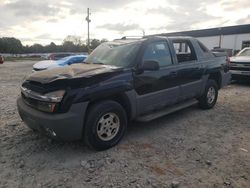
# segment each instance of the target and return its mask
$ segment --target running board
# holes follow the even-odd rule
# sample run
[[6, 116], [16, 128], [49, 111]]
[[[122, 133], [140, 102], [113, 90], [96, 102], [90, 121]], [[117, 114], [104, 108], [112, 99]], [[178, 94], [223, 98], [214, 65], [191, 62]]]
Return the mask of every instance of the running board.
[[139, 116], [136, 120], [136, 121], [143, 122], [147, 122], [161, 117], [174, 112], [188, 107], [194, 105], [198, 103], [199, 102], [195, 99], [191, 99], [193, 100], [189, 100], [175, 105], [171, 107], [167, 107], [162, 110], [156, 111], [157, 112], [152, 112], [152, 113], [141, 116]]

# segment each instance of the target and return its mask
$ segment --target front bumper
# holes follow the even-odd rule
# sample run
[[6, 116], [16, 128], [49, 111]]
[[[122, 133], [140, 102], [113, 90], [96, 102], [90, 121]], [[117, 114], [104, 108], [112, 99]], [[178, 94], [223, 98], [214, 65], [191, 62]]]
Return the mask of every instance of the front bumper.
[[246, 76], [250, 76], [250, 71], [238, 70], [230, 70], [231, 74], [233, 75]]
[[37, 130], [55, 139], [70, 141], [77, 140], [81, 139], [82, 137], [84, 122], [85, 113], [88, 105], [88, 102], [73, 104], [67, 113], [59, 114], [50, 114], [39, 111], [31, 107], [24, 103], [23, 99], [21, 97], [17, 99], [17, 105], [19, 114], [21, 118], [25, 123], [29, 127], [34, 130]]

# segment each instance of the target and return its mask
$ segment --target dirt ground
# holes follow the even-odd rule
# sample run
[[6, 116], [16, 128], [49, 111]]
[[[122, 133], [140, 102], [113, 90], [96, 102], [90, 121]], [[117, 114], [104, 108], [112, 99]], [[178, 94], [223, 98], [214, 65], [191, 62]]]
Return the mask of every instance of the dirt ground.
[[37, 187], [134, 187], [172, 187], [189, 188], [210, 187], [219, 188], [223, 187], [246, 188], [250, 187], [250, 83], [235, 83], [221, 90], [219, 96], [218, 102], [214, 109], [205, 111], [194, 106], [148, 123], [131, 123], [126, 135], [119, 145], [109, 150], [102, 152], [94, 152], [86, 148], [82, 142], [60, 142], [49, 139], [42, 135], [33, 132], [24, 125], [17, 112], [16, 105], [16, 100], [20, 92], [20, 85], [25, 75], [31, 73], [33, 62], [7, 62], [0, 66], [0, 187], [18, 187], [22, 188]]

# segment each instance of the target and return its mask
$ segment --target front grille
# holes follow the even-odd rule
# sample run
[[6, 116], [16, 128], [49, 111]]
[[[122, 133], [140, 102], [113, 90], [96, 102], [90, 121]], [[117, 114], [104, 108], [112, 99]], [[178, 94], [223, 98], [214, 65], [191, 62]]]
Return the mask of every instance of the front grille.
[[245, 71], [250, 71], [250, 67], [230, 67], [230, 70], [234, 70]]
[[233, 64], [239, 64], [247, 66], [250, 66], [250, 62], [230, 62]]
[[48, 89], [45, 89], [41, 83], [32, 81], [26, 81], [22, 84], [22, 88], [23, 87], [38, 93], [43, 93], [47, 92]]
[[22, 98], [25, 103], [30, 106], [34, 108], [37, 108], [38, 102], [37, 100], [30, 98], [26, 97], [22, 92]]

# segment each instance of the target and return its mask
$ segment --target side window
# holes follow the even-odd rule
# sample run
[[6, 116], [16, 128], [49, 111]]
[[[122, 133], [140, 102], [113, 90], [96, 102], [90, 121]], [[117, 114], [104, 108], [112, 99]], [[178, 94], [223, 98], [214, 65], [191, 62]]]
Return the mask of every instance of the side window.
[[191, 43], [190, 41], [186, 40], [182, 40], [180, 41], [173, 41], [174, 48], [176, 53], [177, 57], [179, 63], [184, 63], [186, 62], [193, 61], [197, 60], [197, 58], [194, 48]]
[[169, 66], [167, 65], [172, 65], [172, 60], [171, 56], [170, 51], [166, 42], [155, 42], [157, 43], [153, 43], [149, 45], [148, 45], [144, 53], [143, 60], [143, 62], [149, 60], [153, 60], [158, 62], [160, 67]]
[[83, 62], [82, 58], [78, 57], [76, 58], [74, 63], [79, 63]]
[[70, 64], [73, 64], [77, 62], [77, 58], [71, 58], [70, 60]]

